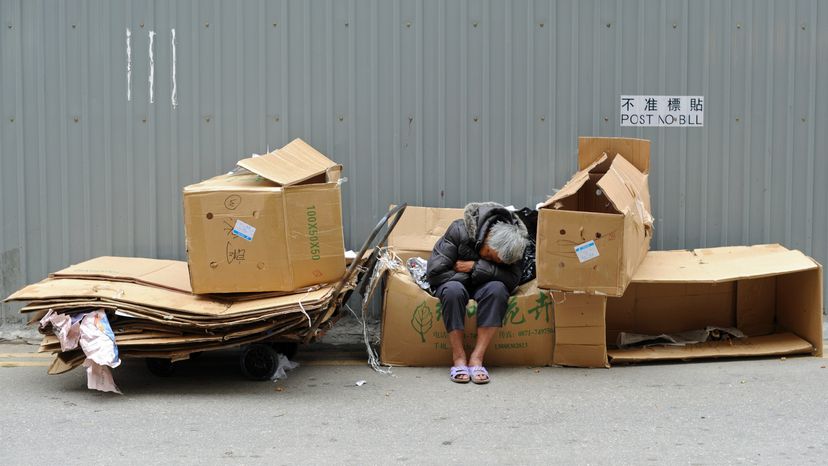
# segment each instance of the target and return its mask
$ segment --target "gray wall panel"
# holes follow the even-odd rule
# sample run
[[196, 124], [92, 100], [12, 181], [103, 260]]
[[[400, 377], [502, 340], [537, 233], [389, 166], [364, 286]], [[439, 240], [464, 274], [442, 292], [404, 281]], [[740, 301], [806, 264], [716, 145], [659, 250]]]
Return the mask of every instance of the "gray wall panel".
[[[390, 203], [459, 207], [470, 201], [488, 199], [518, 206], [535, 205], [563, 184], [576, 167], [577, 136], [595, 134], [645, 137], [654, 140], [651, 180], [658, 249], [778, 242], [802, 250], [824, 263], [828, 258], [828, 155], [828, 99], [828, 7], [817, 0], [775, 1], [577, 1], [412, 0], [206, 1], [0, 0], [0, 292], [5, 294], [71, 263], [104, 253], [184, 259], [181, 187], [232, 168], [236, 160], [301, 137], [346, 166], [344, 198], [346, 242], [355, 248]], [[619, 94], [705, 95], [706, 125], [703, 129], [620, 128], [618, 105]], [[21, 323], [14, 306], [3, 305], [0, 322]], [[127, 85], [127, 28], [131, 33], [131, 79]], [[173, 106], [173, 47], [177, 106]], [[152, 31], [154, 65], [148, 59]]]

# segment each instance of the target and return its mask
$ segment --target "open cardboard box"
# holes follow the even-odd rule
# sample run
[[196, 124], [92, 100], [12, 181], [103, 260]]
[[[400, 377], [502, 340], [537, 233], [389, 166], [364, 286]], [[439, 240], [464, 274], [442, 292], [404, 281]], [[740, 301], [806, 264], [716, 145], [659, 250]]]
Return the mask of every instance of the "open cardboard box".
[[540, 207], [538, 225], [537, 264], [538, 286], [545, 289], [585, 292], [591, 294], [621, 296], [649, 248], [653, 228], [648, 183], [650, 141], [641, 139], [581, 137], [579, 141], [579, 171], [567, 182], [565, 186]]
[[630, 332], [650, 335], [669, 334], [711, 326], [739, 328], [748, 337], [743, 339], [702, 343], [685, 346], [663, 346], [628, 349], [609, 349], [608, 354], [611, 363], [725, 357], [772, 356], [796, 354], [809, 354], [820, 357], [823, 353], [822, 318], [823, 297], [821, 265], [799, 251], [789, 250], [779, 245], [759, 245], [678, 251], [656, 251], [648, 253], [623, 297], [606, 299], [606, 342], [613, 347], [619, 332]]
[[223, 175], [184, 188], [184, 212], [187, 250], [192, 291], [197, 294], [278, 291], [291, 291], [317, 284], [332, 283], [340, 279], [345, 271], [344, 242], [339, 181], [342, 168], [300, 139], [296, 139], [284, 147], [262, 156], [244, 159], [237, 164], [246, 170]]
[[[399, 366], [429, 366], [450, 365], [452, 361], [450, 346], [440, 312], [439, 300], [420, 288], [406, 270], [391, 271], [386, 280], [383, 308], [380, 356], [384, 364]], [[498, 331], [486, 353], [486, 364], [494, 366], [529, 365], [540, 366], [551, 364], [554, 344], [553, 305], [549, 294], [538, 289], [533, 281], [520, 287], [510, 299], [504, 326]], [[430, 208], [408, 206], [388, 239], [388, 246], [404, 260], [413, 257], [429, 258], [434, 245], [454, 220], [462, 218], [463, 209]], [[473, 347], [476, 326], [475, 305], [472, 300], [467, 307], [465, 344], [469, 352]]]

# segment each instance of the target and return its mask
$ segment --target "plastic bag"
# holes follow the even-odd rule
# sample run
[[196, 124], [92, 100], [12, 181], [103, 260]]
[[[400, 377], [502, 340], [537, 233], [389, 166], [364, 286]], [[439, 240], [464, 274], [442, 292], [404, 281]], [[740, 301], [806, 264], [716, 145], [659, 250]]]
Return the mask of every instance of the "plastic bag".
[[118, 350], [115, 341], [115, 337], [105, 312], [98, 310], [87, 314], [82, 320], [80, 326], [80, 345], [87, 357], [96, 363], [114, 368], [119, 366], [121, 362], [119, 358]]
[[427, 260], [420, 257], [412, 257], [406, 261], [406, 265], [409, 272], [419, 287], [429, 292], [430, 288], [429, 283], [425, 280], [425, 276], [427, 267]]
[[291, 361], [284, 354], [278, 353], [277, 357], [278, 361], [278, 367], [271, 379], [271, 380], [276, 381], [287, 378], [286, 372], [294, 369], [298, 367], [300, 363]]

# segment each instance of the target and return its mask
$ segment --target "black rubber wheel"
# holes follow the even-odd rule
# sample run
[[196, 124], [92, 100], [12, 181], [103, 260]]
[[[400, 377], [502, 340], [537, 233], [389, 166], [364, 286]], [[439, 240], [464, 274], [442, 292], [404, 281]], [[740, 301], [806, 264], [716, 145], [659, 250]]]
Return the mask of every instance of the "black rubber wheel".
[[281, 353], [291, 360], [295, 357], [298, 351], [299, 347], [299, 343], [285, 342], [281, 342], [279, 343], [274, 343], [273, 347], [277, 353]]
[[278, 368], [278, 358], [276, 350], [269, 345], [260, 343], [256, 343], [248, 346], [244, 349], [240, 357], [240, 364], [243, 375], [251, 380], [260, 381], [271, 380]]
[[159, 377], [168, 377], [173, 374], [175, 369], [171, 360], [164, 358], [146, 358], [145, 363], [149, 371], [153, 374]]

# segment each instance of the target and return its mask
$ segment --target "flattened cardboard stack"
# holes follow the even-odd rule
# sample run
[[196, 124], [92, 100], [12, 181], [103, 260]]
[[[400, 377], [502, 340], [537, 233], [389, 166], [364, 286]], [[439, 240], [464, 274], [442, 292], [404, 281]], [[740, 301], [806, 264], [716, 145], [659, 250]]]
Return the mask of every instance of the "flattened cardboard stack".
[[[308, 337], [311, 324], [327, 317], [325, 324], [332, 325], [333, 320], [327, 311], [340, 305], [344, 293], [334, 296], [334, 285], [313, 287], [293, 294], [274, 293], [228, 297], [195, 295], [191, 292], [187, 264], [179, 261], [118, 257], [99, 257], [55, 273], [41, 282], [27, 286], [10, 296], [8, 300], [29, 302], [21, 311], [35, 314], [32, 320], [37, 321], [50, 309], [58, 313], [75, 314], [97, 309], [107, 309], [119, 352], [124, 356], [168, 358], [172, 360], [186, 359], [191, 353], [230, 347], [265, 340], [292, 341], [299, 342]], [[59, 354], [49, 373], [58, 373], [70, 369], [83, 361], [83, 353], [79, 350], [74, 354]], [[42, 341], [41, 352], [59, 352], [60, 345], [56, 336], [48, 335]], [[353, 283], [347, 283], [343, 290], [353, 289]]]
[[[75, 315], [105, 309], [120, 355], [177, 359], [187, 358], [191, 353], [264, 341], [301, 342], [319, 337], [334, 321], [343, 298], [355, 285], [355, 275], [344, 285], [345, 260], [339, 179], [343, 168], [298, 138], [279, 150], [239, 161], [237, 170], [185, 188], [183, 194], [188, 262], [122, 257], [100, 257], [68, 268], [11, 295], [8, 300], [29, 301], [22, 311], [33, 313], [32, 324], [50, 312]], [[59, 354], [49, 373], [67, 371], [83, 361], [84, 352], [78, 349]], [[47, 334], [40, 350], [59, 353], [61, 346], [57, 337]]]
[[[537, 259], [538, 283], [554, 297], [555, 342], [554, 364], [583, 367], [609, 367], [609, 363], [706, 358], [803, 354], [822, 355], [822, 266], [811, 258], [778, 245], [739, 246], [683, 251], [648, 251], [653, 229], [647, 180], [649, 168], [649, 141], [619, 138], [579, 138], [579, 172], [541, 207], [539, 214]], [[676, 346], [660, 345], [618, 348], [619, 333], [631, 333], [655, 337], [709, 329], [734, 329], [745, 336]]]

